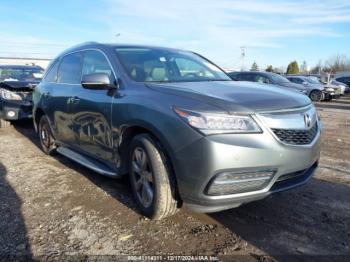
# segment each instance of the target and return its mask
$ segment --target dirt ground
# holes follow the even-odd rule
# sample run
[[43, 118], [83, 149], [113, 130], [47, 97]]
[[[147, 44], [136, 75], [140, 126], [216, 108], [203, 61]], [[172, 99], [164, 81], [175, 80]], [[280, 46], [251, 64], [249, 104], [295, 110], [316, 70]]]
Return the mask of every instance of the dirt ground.
[[127, 180], [114, 180], [103, 177], [59, 155], [52, 157], [44, 155], [39, 148], [39, 141], [30, 123], [23, 124], [0, 130], [0, 260], [7, 260], [6, 256], [17, 256], [21, 258], [46, 260], [59, 259], [85, 260], [103, 258], [121, 259], [128, 260], [124, 255], [213, 255], [225, 260], [247, 260], [251, 261], [290, 260], [318, 261], [324, 259], [346, 261], [350, 260], [350, 95], [335, 102], [317, 104], [324, 125], [322, 154], [319, 167], [313, 179], [306, 186], [287, 192], [276, 194], [264, 200], [248, 204], [232, 210], [211, 214], [195, 214], [184, 209], [173, 217], [158, 222], [145, 219], [137, 213], [132, 199]]

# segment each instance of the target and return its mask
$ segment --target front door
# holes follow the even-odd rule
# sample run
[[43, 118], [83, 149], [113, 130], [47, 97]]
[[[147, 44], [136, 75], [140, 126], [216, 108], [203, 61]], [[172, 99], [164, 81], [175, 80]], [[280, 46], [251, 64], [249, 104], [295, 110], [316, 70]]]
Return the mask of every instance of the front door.
[[[112, 149], [113, 149], [111, 132], [112, 104], [113, 98], [109, 89], [88, 89], [81, 87], [79, 93], [77, 94], [78, 98], [77, 102], [73, 104], [72, 115], [72, 123], [73, 127], [76, 132], [76, 143], [80, 149], [89, 155], [104, 161], [111, 162], [112, 160]], [[101, 51], [93, 50], [89, 50], [83, 52], [82, 75], [97, 73], [107, 73], [110, 77], [111, 83], [115, 83], [115, 78], [111, 67], [106, 57]]]
[[56, 140], [69, 146], [73, 146], [75, 141], [75, 133], [72, 124], [72, 106], [75, 102], [76, 95], [81, 87], [80, 83], [81, 79], [81, 68], [82, 56], [80, 52], [76, 52], [64, 56], [61, 60], [58, 68], [56, 84], [52, 84], [50, 99], [50, 105], [52, 109], [49, 114], [50, 119], [53, 119], [54, 132]]

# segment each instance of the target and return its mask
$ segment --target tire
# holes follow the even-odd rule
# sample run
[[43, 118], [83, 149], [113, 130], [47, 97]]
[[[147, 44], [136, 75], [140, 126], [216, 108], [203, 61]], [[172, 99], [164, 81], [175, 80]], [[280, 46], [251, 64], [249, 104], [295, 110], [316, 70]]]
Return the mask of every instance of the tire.
[[326, 94], [324, 100], [327, 101], [331, 101], [332, 100], [332, 96], [330, 94]]
[[322, 91], [318, 90], [315, 90], [311, 91], [311, 92], [309, 96], [312, 101], [316, 102], [321, 101], [322, 97]]
[[41, 117], [39, 121], [38, 130], [38, 135], [39, 133], [41, 147], [44, 153], [48, 155], [52, 155], [54, 152], [56, 148], [56, 147], [54, 143], [54, 138], [52, 134], [48, 119], [47, 118], [45, 115], [41, 116]]
[[11, 122], [0, 118], [0, 128], [5, 128], [11, 126]]
[[129, 172], [132, 190], [137, 206], [141, 213], [143, 215], [151, 219], [160, 220], [174, 214], [179, 210], [178, 206], [178, 202], [175, 197], [176, 188], [174, 179], [171, 170], [166, 161], [165, 155], [149, 134], [142, 134], [134, 137], [130, 144], [129, 159]]

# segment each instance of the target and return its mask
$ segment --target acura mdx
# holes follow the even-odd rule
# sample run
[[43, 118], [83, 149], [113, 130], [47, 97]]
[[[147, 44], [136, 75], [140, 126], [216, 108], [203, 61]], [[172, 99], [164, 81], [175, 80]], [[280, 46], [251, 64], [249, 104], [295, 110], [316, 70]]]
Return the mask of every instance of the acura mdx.
[[255, 83], [232, 81], [224, 71], [203, 56], [192, 52], [160, 47], [114, 44], [104, 44], [89, 42], [74, 47], [60, 54], [49, 66], [41, 83], [36, 87], [33, 98], [34, 104], [33, 113], [35, 126], [40, 138], [42, 148], [45, 153], [57, 152], [103, 175], [114, 177], [129, 176], [131, 187], [137, 206], [142, 214], [154, 219], [160, 219], [173, 214], [184, 204], [196, 212], [214, 212], [240, 206], [245, 203], [264, 198], [272, 193], [294, 188], [307, 182], [316, 169], [320, 153], [320, 140], [321, 124], [315, 108], [307, 96], [270, 85], [262, 87]]

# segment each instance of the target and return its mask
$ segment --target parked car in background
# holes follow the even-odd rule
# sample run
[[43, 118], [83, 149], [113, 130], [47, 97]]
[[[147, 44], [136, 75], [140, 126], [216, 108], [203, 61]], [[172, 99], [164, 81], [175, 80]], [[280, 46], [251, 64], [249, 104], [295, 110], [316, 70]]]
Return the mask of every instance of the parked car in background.
[[314, 83], [319, 83], [324, 85], [326, 89], [327, 88], [333, 88], [335, 91], [335, 97], [340, 95], [344, 95], [348, 90], [348, 86], [345, 84], [337, 81], [333, 79], [333, 75], [328, 73], [326, 74], [327, 73], [323, 74], [306, 74], [290, 75], [293, 76], [302, 76], [307, 77], [313, 80]]
[[341, 76], [339, 77], [335, 76], [335, 81], [340, 82], [344, 84], [348, 87], [346, 90], [347, 93], [350, 93], [350, 88], [349, 90], [350, 84], [350, 73], [349, 76]]
[[261, 72], [255, 71], [257, 72], [246, 71], [248, 72], [232, 72], [228, 73], [232, 80], [240, 81], [244, 81], [255, 82], [263, 84], [270, 84], [275, 85], [282, 88], [299, 92], [304, 94], [305, 95], [309, 96], [310, 91], [307, 87], [290, 82], [289, 80], [282, 76], [275, 73], [265, 72]]
[[36, 88], [33, 96], [34, 106], [33, 111], [35, 127], [39, 135], [43, 151], [49, 154], [55, 150], [59, 153], [101, 174], [112, 177], [129, 176], [136, 203], [142, 214], [154, 219], [160, 219], [173, 214], [185, 203], [190, 209], [200, 212], [214, 212], [235, 207], [245, 203], [264, 198], [272, 193], [291, 189], [307, 182], [316, 169], [320, 153], [320, 124], [315, 107], [305, 95], [272, 86], [262, 88], [257, 84], [232, 81], [224, 71], [200, 55], [186, 51], [145, 46], [88, 43], [66, 50], [52, 62], [43, 80]]
[[340, 89], [341, 94], [344, 95], [345, 93], [349, 93], [350, 91], [350, 89], [348, 85], [339, 81], [332, 79], [330, 82], [331, 85], [336, 86]]
[[310, 92], [310, 99], [313, 101], [330, 100], [334, 97], [338, 95], [340, 95], [339, 90], [339, 88], [335, 87], [328, 87], [324, 84], [323, 84], [316, 78], [303, 76], [293, 75], [287, 75], [286, 78], [292, 82], [297, 84], [304, 85], [304, 86], [309, 88]]
[[38, 66], [7, 65], [0, 65], [0, 127], [8, 126], [10, 121], [32, 118], [32, 92], [35, 87], [40, 81], [43, 75], [44, 70]]

